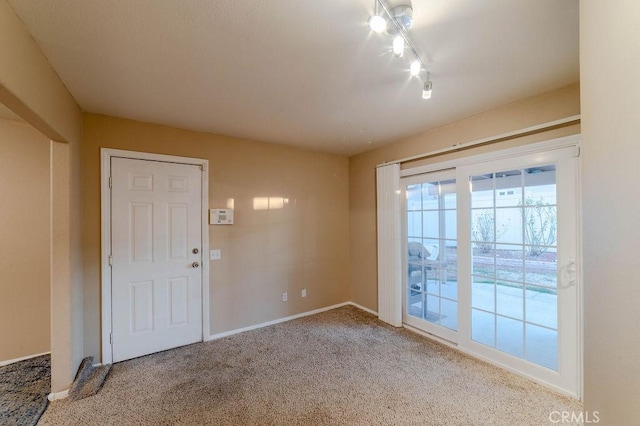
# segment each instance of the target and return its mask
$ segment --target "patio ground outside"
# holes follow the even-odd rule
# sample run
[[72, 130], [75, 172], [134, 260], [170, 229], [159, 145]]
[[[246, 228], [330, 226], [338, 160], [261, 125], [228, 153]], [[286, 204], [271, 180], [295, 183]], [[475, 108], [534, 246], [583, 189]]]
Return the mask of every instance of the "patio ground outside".
[[[479, 342], [552, 369], [557, 370], [558, 337], [557, 330], [557, 295], [552, 292], [525, 290], [521, 288], [489, 283], [474, 283], [472, 290], [472, 340]], [[408, 290], [409, 304], [409, 314], [457, 331], [457, 302], [457, 281], [447, 281], [438, 287], [438, 280], [429, 280], [426, 293]]]

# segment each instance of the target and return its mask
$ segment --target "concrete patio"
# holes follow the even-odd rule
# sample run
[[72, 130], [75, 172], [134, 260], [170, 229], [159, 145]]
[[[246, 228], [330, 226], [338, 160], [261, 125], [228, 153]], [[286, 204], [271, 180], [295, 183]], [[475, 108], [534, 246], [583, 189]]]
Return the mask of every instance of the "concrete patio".
[[[513, 287], [499, 284], [474, 282], [472, 286], [472, 324], [471, 331], [473, 340], [487, 345], [554, 370], [558, 369], [557, 360], [558, 337], [557, 330], [557, 296], [552, 289], [541, 291]], [[409, 304], [409, 314], [456, 331], [458, 327], [457, 308], [457, 281], [447, 281], [439, 285], [438, 280], [428, 280], [426, 292], [408, 290]]]

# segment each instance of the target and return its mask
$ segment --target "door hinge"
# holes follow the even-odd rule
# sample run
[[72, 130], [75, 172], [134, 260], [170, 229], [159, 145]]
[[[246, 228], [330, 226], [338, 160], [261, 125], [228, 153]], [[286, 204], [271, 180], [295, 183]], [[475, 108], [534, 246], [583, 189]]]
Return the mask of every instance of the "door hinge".
[[580, 157], [581, 151], [581, 147], [579, 146], [575, 146], [574, 151], [574, 157]]
[[108, 183], [109, 189], [112, 189], [112, 178], [113, 177], [109, 176]]
[[200, 167], [201, 171], [207, 171], [207, 165], [205, 164], [201, 164]]
[[113, 344], [113, 335], [114, 334], [110, 333], [110, 344]]
[[113, 257], [114, 256], [110, 255], [109, 254], [108, 259], [109, 266], [113, 266]]

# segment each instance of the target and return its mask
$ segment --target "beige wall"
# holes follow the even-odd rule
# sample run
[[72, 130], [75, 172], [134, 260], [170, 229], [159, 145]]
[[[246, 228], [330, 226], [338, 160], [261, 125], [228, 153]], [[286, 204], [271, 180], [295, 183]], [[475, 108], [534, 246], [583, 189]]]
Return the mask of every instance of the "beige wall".
[[51, 257], [51, 327], [52, 391], [59, 391], [67, 389], [82, 358], [82, 299], [79, 203], [79, 145], [81, 134], [81, 120], [80, 109], [27, 30], [6, 0], [0, 0], [0, 101], [39, 131], [55, 142], [51, 143], [51, 218], [52, 222], [51, 239], [52, 250]]
[[49, 139], [24, 122], [0, 118], [0, 260], [0, 362], [50, 351], [50, 203], [49, 199], [50, 185], [49, 167], [50, 149]]
[[[84, 327], [85, 354], [100, 357], [100, 226], [99, 148], [104, 147], [209, 159], [209, 208], [225, 208], [229, 199], [234, 199], [235, 224], [230, 226], [209, 226], [210, 248], [222, 248], [222, 260], [211, 262], [210, 290], [211, 334], [232, 330], [347, 301], [348, 296], [348, 160], [344, 157], [296, 149], [288, 147], [187, 131], [115, 118], [86, 114], [84, 118], [84, 137], [82, 152], [84, 281], [85, 322]], [[284, 208], [271, 210], [254, 210], [254, 198], [281, 197], [290, 200]], [[289, 292], [289, 301], [285, 303], [280, 300], [283, 292]], [[302, 288], [307, 288], [307, 297], [303, 300], [299, 294]]]
[[[452, 145], [476, 140], [580, 114], [579, 84], [578, 84], [532, 98], [478, 115], [411, 137], [353, 157], [349, 158], [350, 216], [350, 251], [352, 259], [350, 273], [350, 300], [371, 309], [377, 310], [377, 271], [375, 167], [381, 163], [444, 148]], [[579, 125], [567, 127], [492, 146], [467, 151], [464, 155], [482, 152], [503, 147], [543, 140], [579, 133]], [[450, 159], [461, 154], [453, 154], [429, 160], [435, 162]]]
[[640, 425], [640, 297], [638, 257], [640, 242], [638, 187], [640, 180], [640, 82], [640, 31], [638, 27], [640, 4], [637, 0], [618, 0], [614, 1], [584, 0], [580, 6], [582, 103], [583, 123], [583, 246], [585, 297], [585, 378], [585, 411], [598, 411], [602, 425]]

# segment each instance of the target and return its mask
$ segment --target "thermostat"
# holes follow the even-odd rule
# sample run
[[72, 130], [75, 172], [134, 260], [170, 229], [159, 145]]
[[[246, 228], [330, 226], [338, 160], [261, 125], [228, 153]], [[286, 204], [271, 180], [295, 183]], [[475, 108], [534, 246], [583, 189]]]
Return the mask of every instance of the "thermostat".
[[233, 209], [210, 209], [209, 224], [213, 225], [226, 224], [233, 224], [234, 222]]

